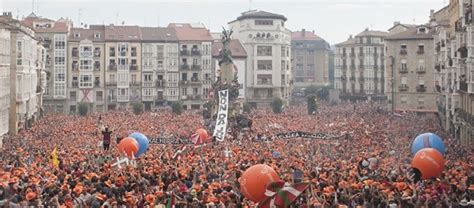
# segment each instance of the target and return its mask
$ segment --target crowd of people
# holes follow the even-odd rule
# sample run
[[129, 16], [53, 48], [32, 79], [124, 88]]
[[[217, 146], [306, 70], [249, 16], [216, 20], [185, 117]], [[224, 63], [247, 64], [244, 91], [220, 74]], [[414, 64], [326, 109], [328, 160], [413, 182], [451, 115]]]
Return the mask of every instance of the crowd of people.
[[[252, 122], [252, 128], [227, 134], [224, 142], [211, 142], [198, 148], [172, 144], [152, 144], [145, 154], [135, 159], [135, 165], [114, 166], [119, 155], [116, 141], [137, 130], [150, 138], [163, 137], [177, 138], [188, 137], [197, 129], [204, 126], [200, 112], [187, 111], [178, 116], [168, 111], [148, 112], [137, 115], [127, 111], [99, 113], [82, 116], [50, 114], [35, 123], [31, 129], [21, 131], [18, 135], [4, 139], [0, 155], [0, 206], [13, 207], [162, 207], [173, 204], [177, 207], [254, 207], [258, 204], [245, 198], [239, 190], [239, 177], [249, 167], [255, 164], [266, 164], [274, 169], [283, 181], [293, 183], [296, 169], [304, 174], [300, 180], [311, 184], [292, 206], [297, 207], [461, 207], [474, 206], [474, 147], [461, 145], [442, 130], [436, 116], [432, 114], [420, 115], [410, 113], [395, 115], [380, 110], [380, 106], [373, 103], [328, 105], [321, 102], [315, 115], [308, 115], [305, 106], [286, 107], [281, 114], [274, 114], [268, 109], [255, 109], [248, 115]], [[431, 180], [414, 181], [410, 173], [410, 163], [413, 156], [409, 149], [415, 136], [425, 132], [434, 132], [442, 137], [447, 149], [445, 170], [439, 178]], [[334, 135], [350, 135], [336, 139], [274, 138], [276, 134], [290, 131], [319, 132]], [[103, 133], [106, 127], [109, 135], [110, 148], [103, 149]], [[55, 148], [59, 162], [57, 166], [52, 163], [51, 154]], [[374, 166], [366, 167], [360, 163], [370, 159], [377, 162]], [[181, 154], [176, 157], [178, 149]]]

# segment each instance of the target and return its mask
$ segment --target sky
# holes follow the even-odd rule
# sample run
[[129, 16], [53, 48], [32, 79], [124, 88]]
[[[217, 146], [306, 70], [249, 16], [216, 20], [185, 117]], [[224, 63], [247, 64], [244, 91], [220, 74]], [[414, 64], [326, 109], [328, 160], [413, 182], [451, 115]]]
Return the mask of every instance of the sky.
[[39, 16], [54, 19], [62, 17], [67, 17], [73, 20], [75, 26], [79, 26], [78, 21], [87, 24], [117, 24], [151, 26], [166, 26], [170, 23], [200, 22], [204, 24], [214, 32], [220, 32], [227, 23], [237, 18], [241, 13], [250, 9], [262, 10], [285, 15], [288, 19], [285, 26], [294, 31], [304, 28], [308, 31], [313, 31], [332, 45], [347, 40], [350, 34], [355, 35], [367, 28], [385, 31], [392, 26], [394, 21], [412, 24], [422, 24], [428, 22], [431, 9], [438, 10], [449, 4], [449, 0], [173, 0], [41, 0], [0, 0], [0, 11], [11, 11], [15, 17], [23, 18], [33, 11]]

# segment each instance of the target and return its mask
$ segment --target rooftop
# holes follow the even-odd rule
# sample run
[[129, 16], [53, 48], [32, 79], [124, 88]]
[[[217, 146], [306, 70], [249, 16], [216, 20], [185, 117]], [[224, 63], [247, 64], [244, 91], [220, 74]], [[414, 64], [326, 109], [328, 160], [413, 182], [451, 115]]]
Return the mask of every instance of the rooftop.
[[369, 30], [367, 27], [365, 30], [355, 36], [355, 37], [368, 36], [372, 36], [383, 37], [388, 35], [388, 32], [383, 31]]
[[210, 31], [202, 24], [179, 23], [171, 23], [167, 26], [170, 28], [174, 28], [175, 29], [178, 40], [183, 41], [212, 41], [212, 37]]
[[161, 42], [159, 41], [168, 42], [175, 42], [178, 40], [175, 29], [174, 28], [162, 27], [140, 27], [143, 42], [144, 41], [154, 41]]
[[[232, 39], [230, 42], [230, 48], [232, 55], [232, 57], [238, 57], [243, 58], [247, 57], [247, 54], [244, 48], [240, 42], [240, 41], [236, 39]], [[212, 56], [214, 57], [218, 57], [221, 55], [219, 54], [223, 46], [222, 42], [219, 40], [220, 41], [215, 40], [212, 45]]]
[[[68, 38], [68, 41], [79, 41], [87, 39], [93, 41], [104, 41], [105, 39], [105, 26], [101, 25], [92, 25], [88, 28], [72, 28]], [[98, 36], [95, 34], [99, 34]], [[80, 35], [75, 35], [78, 34]]]
[[[422, 25], [421, 25], [414, 28], [412, 27], [408, 28], [408, 30], [385, 37], [385, 40], [412, 40], [429, 39], [433, 39], [433, 34], [434, 36], [433, 29], [432, 31], [429, 27]], [[424, 29], [428, 31], [424, 33], [423, 33], [418, 30], [421, 28], [426, 28]]]
[[[31, 13], [31, 14], [22, 20], [21, 19], [21, 24], [31, 28], [36, 32], [41, 33], [67, 33], [70, 28], [71, 26], [72, 28], [72, 23], [71, 21], [67, 19], [61, 18], [57, 21], [56, 21], [38, 16], [34, 13]], [[48, 24], [49, 22], [49, 25], [45, 26], [42, 25], [44, 24]]]
[[307, 31], [303, 29], [302, 31], [298, 31], [292, 32], [291, 37], [292, 40], [320, 40], [324, 41], [325, 40], [316, 35], [314, 30], [312, 31]]
[[105, 39], [108, 41], [137, 41], [141, 40], [141, 32], [139, 27], [137, 26], [117, 26], [110, 24], [112, 25], [105, 26]]
[[283, 15], [277, 14], [259, 10], [252, 10], [245, 12], [241, 13], [241, 16], [237, 17], [237, 19], [238, 21], [246, 19], [280, 19], [284, 21], [287, 21], [287, 18]]

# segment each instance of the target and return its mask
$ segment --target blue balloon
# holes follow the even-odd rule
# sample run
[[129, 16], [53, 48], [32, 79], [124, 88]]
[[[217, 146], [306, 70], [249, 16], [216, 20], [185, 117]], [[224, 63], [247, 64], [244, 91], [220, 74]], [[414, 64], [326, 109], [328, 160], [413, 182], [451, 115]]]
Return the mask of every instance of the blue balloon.
[[445, 153], [445, 147], [443, 142], [441, 138], [437, 135], [433, 133], [425, 133], [418, 135], [413, 142], [411, 150], [413, 155], [414, 155], [419, 151], [422, 149], [427, 148], [433, 148], [437, 150], [444, 155]]
[[274, 151], [273, 150], [272, 155], [274, 158], [279, 158], [281, 156], [280, 152], [276, 151]]
[[140, 133], [136, 132], [131, 134], [128, 136], [134, 138], [137, 142], [139, 146], [139, 149], [137, 153], [135, 153], [135, 157], [139, 157], [141, 155], [146, 152], [149, 146], [149, 142], [148, 138], [144, 135]]

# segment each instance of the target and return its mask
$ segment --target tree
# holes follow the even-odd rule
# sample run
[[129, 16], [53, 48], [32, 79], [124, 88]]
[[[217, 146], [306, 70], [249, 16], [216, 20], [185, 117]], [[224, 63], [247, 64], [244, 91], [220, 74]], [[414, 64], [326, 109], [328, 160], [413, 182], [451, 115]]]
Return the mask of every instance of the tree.
[[251, 107], [249, 103], [244, 103], [243, 106], [243, 112], [246, 113], [250, 113], [251, 111]]
[[272, 104], [272, 109], [274, 113], [281, 113], [283, 109], [282, 106], [283, 108], [283, 100], [280, 98], [276, 98], [272, 101], [271, 106]]
[[89, 104], [85, 103], [82, 102], [78, 104], [78, 109], [79, 115], [84, 116], [86, 116], [88, 113], [88, 105]]
[[316, 96], [314, 95], [312, 95], [307, 97], [307, 102], [308, 114], [311, 115], [315, 113], [316, 112], [317, 112]]
[[179, 100], [178, 102], [174, 102], [172, 105], [172, 110], [175, 114], [179, 115], [181, 114], [183, 109], [182, 108], [182, 104]]
[[142, 113], [144, 109], [144, 107], [143, 103], [139, 102], [134, 102], [136, 103], [132, 103], [132, 106], [134, 114], [138, 115]]

